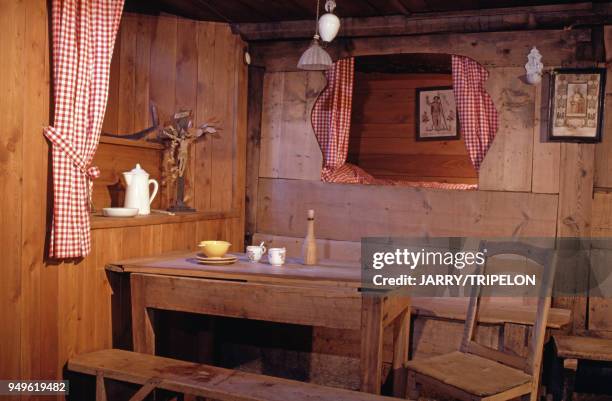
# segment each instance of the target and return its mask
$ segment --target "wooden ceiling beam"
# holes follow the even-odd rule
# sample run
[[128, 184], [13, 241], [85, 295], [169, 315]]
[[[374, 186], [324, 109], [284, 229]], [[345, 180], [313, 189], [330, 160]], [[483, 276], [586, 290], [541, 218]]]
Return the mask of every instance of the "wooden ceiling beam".
[[411, 14], [413, 12], [407, 8], [400, 0], [390, 0], [390, 3], [397, 9], [399, 14], [405, 15], [407, 16]]
[[[595, 60], [587, 49], [593, 47], [593, 29], [585, 28], [579, 28], [568, 30], [537, 30], [501, 32], [469, 33], [458, 35], [454, 33], [426, 35], [340, 38], [326, 49], [334, 61], [346, 57], [378, 55], [419, 53], [456, 54], [473, 58], [484, 66], [511, 67], [523, 67], [530, 49], [535, 44], [543, 55], [546, 67], [557, 66], [579, 66], [578, 62], [588, 62], [590, 66]], [[296, 66], [300, 55], [310, 45], [308, 40], [288, 40], [286, 41], [262, 41], [251, 43], [250, 52], [254, 65], [266, 68], [266, 72], [289, 71], [299, 71]]]
[[[607, 24], [612, 24], [612, 3], [578, 3], [560, 5], [494, 9], [437, 13], [422, 13], [405, 16], [400, 15], [383, 17], [343, 18], [339, 37], [361, 37], [394, 36], [440, 33], [492, 32], [531, 29], [555, 29]], [[248, 41], [305, 39], [313, 36], [313, 22], [309, 20], [263, 23], [243, 23], [235, 25], [235, 29]]]

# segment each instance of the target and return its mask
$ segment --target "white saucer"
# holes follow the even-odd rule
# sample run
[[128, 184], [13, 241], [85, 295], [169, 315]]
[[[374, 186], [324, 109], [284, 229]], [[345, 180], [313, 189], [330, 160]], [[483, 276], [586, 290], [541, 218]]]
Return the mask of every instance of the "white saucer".
[[110, 208], [103, 208], [102, 212], [104, 216], [109, 217], [133, 217], [137, 215], [139, 210], [140, 209], [134, 208], [126, 208], [112, 207]]
[[228, 254], [222, 257], [207, 257], [203, 254], [199, 253], [196, 255], [196, 259], [200, 264], [218, 265], [222, 265], [231, 264], [235, 263], [238, 259], [238, 257], [234, 255]]

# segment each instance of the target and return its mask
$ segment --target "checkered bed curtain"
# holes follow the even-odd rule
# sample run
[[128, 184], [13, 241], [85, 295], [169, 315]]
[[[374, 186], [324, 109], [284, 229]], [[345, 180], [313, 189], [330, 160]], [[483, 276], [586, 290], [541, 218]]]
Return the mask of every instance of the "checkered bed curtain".
[[320, 95], [313, 109], [311, 117], [313, 127], [323, 155], [323, 165], [321, 177], [324, 182], [343, 182], [341, 177], [335, 176], [343, 173], [341, 168], [345, 163], [348, 151], [353, 91], [354, 69], [354, 58], [338, 60], [326, 73], [328, 84], [326, 88]]
[[52, 7], [54, 99], [55, 103], [54, 125], [44, 129], [44, 134], [52, 144], [52, 158], [54, 201], [53, 217], [49, 256], [57, 259], [85, 257], [90, 251], [91, 246], [89, 212], [92, 180], [100, 175], [99, 169], [90, 165], [98, 145], [107, 98], [110, 64], [116, 35], [120, 22], [124, 0], [53, 0]]
[[477, 172], [493, 140], [498, 129], [498, 113], [491, 98], [484, 88], [484, 84], [488, 77], [488, 71], [474, 60], [466, 57], [452, 55], [452, 67], [453, 87], [461, 130], [464, 137], [468, 153]]

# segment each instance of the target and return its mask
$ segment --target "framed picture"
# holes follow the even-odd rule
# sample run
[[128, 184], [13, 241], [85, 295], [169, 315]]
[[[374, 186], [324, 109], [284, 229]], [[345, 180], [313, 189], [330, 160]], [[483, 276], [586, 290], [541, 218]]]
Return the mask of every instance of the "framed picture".
[[581, 142], [601, 142], [602, 126], [604, 108], [605, 69], [595, 68], [593, 69], [558, 69], [553, 71], [550, 84], [549, 104], [549, 122], [548, 139], [552, 141]]
[[439, 87], [416, 88], [416, 122], [415, 124], [417, 141], [432, 140], [452, 140], [459, 139], [459, 128], [455, 100], [452, 86]]

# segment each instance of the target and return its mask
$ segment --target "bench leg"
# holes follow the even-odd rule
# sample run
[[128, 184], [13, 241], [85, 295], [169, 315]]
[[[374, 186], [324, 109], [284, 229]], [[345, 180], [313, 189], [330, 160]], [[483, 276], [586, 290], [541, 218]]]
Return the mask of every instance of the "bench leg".
[[157, 386], [159, 382], [154, 381], [150, 381], [145, 384], [131, 397], [129, 401], [141, 401], [145, 399]]
[[105, 385], [104, 376], [102, 372], [97, 372], [96, 375], [96, 401], [107, 401], [106, 389]]
[[420, 397], [420, 385], [417, 383], [416, 378], [416, 373], [413, 371], [408, 371], [407, 380], [407, 393], [408, 399], [416, 401], [418, 401]]
[[570, 364], [567, 364], [572, 366], [572, 368], [566, 367], [565, 360], [563, 363], [564, 380], [563, 383], [563, 392], [562, 401], [573, 401], [573, 396], [576, 376], [577, 368], [579, 361], [574, 360], [570, 360]]
[[393, 396], [403, 398], [406, 394], [406, 364], [408, 360], [409, 334], [410, 318], [410, 310], [408, 309], [400, 314], [394, 322], [394, 335], [393, 344], [394, 348], [393, 353]]

